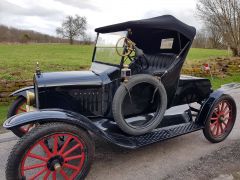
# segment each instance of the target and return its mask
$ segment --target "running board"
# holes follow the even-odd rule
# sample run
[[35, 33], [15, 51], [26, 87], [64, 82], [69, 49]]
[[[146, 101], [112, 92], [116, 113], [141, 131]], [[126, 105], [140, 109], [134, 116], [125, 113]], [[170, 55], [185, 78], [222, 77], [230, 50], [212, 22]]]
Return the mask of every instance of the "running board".
[[129, 135], [120, 130], [120, 128], [115, 124], [117, 123], [107, 120], [102, 119], [104, 120], [95, 122], [95, 124], [102, 133], [98, 134], [103, 137], [108, 141], [116, 145], [127, 148], [133, 149], [148, 145], [154, 143], [186, 134], [199, 130], [200, 130], [204, 127], [193, 122], [184, 123], [176, 125], [174, 125], [166, 127], [158, 128], [146, 134], [138, 136], [135, 136]]
[[164, 128], [157, 129], [152, 132], [148, 133], [144, 135], [132, 137], [130, 139], [136, 143], [136, 147], [139, 147], [151, 144], [157, 142], [161, 141], [175, 137], [186, 134], [202, 129], [203, 127], [192, 122], [190, 123], [186, 123], [168, 127]]

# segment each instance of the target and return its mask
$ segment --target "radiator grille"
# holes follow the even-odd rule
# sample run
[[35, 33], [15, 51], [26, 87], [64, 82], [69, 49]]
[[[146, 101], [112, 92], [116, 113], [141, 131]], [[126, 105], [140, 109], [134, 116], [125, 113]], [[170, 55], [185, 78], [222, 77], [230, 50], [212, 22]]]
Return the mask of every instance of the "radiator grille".
[[102, 112], [102, 94], [101, 89], [74, 89], [69, 92], [70, 94], [77, 102], [78, 107], [77, 107], [79, 112], [88, 114], [88, 115], [92, 114], [96, 115], [100, 115]]

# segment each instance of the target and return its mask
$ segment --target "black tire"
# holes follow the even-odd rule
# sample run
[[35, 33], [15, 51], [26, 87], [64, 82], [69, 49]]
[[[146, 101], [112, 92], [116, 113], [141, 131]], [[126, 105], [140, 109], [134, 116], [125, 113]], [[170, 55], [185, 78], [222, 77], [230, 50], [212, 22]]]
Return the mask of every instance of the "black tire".
[[205, 126], [203, 130], [203, 133], [207, 140], [213, 143], [218, 143], [226, 139], [232, 130], [235, 123], [236, 117], [236, 104], [234, 100], [231, 96], [227, 95], [222, 95], [214, 104], [211, 110], [208, 118], [205, 123]]
[[[115, 93], [112, 105], [112, 110], [114, 119], [120, 128], [126, 133], [132, 135], [140, 135], [149, 132], [158, 126], [162, 120], [167, 107], [167, 95], [164, 87], [162, 83], [156, 77], [149, 75], [143, 74], [139, 74], [141, 75], [135, 75], [130, 78], [128, 82], [121, 85]], [[136, 85], [140, 84], [141, 83], [147, 83], [153, 85], [157, 90], [160, 96], [161, 102], [155, 116], [151, 119], [149, 123], [146, 124], [146, 126], [136, 127], [130, 126], [125, 120], [125, 119], [122, 114], [122, 105], [125, 97], [128, 93], [128, 91]]]
[[[19, 96], [12, 104], [9, 109], [7, 117], [9, 118], [17, 114], [19, 114], [18, 111], [19, 107], [26, 102], [26, 98], [22, 96]], [[22, 127], [15, 127], [17, 128], [12, 128], [11, 130], [16, 136], [21, 137], [27, 133], [25, 132], [20, 128]]]
[[[75, 126], [63, 123], [48, 123], [35, 128], [20, 139], [17, 143], [13, 148], [8, 158], [6, 169], [6, 179], [9, 180], [24, 179], [21, 174], [21, 162], [25, 162], [28, 152], [32, 153], [32, 148], [37, 147], [36, 144], [39, 146], [39, 142], [43, 141], [45, 143], [47, 138], [55, 135], [58, 133], [62, 134], [65, 133], [69, 134], [74, 137], [79, 139], [82, 143], [84, 147], [81, 147], [81, 154], [84, 153], [84, 157], [81, 170], [74, 179], [84, 179], [88, 173], [90, 169], [93, 160], [95, 148], [94, 150], [94, 143], [89, 134], [85, 131]], [[50, 147], [52, 145], [46, 144], [51, 153], [54, 153], [53, 147], [51, 150]], [[59, 154], [63, 145], [61, 146], [57, 143], [57, 147]], [[69, 163], [70, 160], [66, 161], [64, 158], [62, 163]], [[48, 168], [47, 170], [50, 171], [46, 164], [43, 168]], [[64, 149], [65, 153], [70, 149]], [[49, 158], [45, 163], [49, 164]], [[69, 140], [68, 147], [72, 140]], [[65, 159], [67, 157], [70, 155], [66, 155]], [[43, 155], [47, 157], [47, 154]], [[53, 173], [54, 170], [50, 172]], [[54, 174], [50, 174], [50, 176], [52, 175]], [[60, 142], [60, 140], [57, 141]], [[66, 141], [68, 140], [63, 140]], [[25, 163], [24, 166], [25, 168]]]

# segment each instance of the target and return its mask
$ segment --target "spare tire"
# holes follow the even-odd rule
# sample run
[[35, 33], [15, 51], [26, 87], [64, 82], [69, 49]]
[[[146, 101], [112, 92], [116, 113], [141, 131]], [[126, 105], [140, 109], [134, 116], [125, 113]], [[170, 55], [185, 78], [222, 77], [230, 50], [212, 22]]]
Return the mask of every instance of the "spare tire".
[[128, 134], [133, 135], [139, 135], [144, 134], [151, 131], [157, 127], [163, 119], [167, 106], [167, 95], [164, 87], [160, 80], [153, 76], [144, 74], [138, 74], [140, 75], [135, 75], [130, 78], [128, 82], [120, 85], [115, 94], [112, 105], [112, 109], [113, 117], [116, 123], [117, 123], [121, 130]]

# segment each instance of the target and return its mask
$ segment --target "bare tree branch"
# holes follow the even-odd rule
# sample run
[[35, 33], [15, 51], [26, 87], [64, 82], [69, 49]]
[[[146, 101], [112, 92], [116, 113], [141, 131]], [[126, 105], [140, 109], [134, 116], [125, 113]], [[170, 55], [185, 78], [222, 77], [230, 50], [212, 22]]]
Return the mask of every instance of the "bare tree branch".
[[69, 40], [70, 44], [73, 44], [74, 40], [79, 37], [81, 36], [84, 37], [85, 35], [86, 28], [87, 24], [87, 20], [86, 17], [82, 17], [77, 15], [75, 17], [69, 16], [67, 16], [65, 21], [62, 23], [62, 27], [60, 27], [56, 29], [56, 33], [60, 35], [64, 38], [70, 39]]
[[220, 34], [222, 37], [222, 41], [226, 44], [232, 49], [234, 57], [235, 56], [240, 56], [240, 4], [239, 0], [199, 0], [197, 4], [197, 9], [198, 15], [203, 21], [207, 27], [210, 27]]

